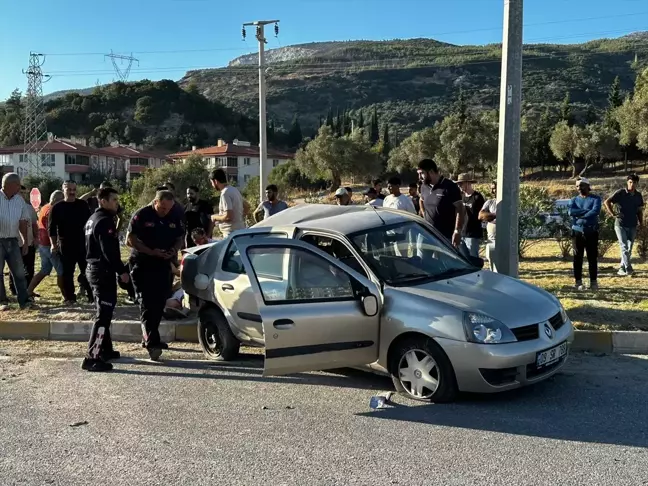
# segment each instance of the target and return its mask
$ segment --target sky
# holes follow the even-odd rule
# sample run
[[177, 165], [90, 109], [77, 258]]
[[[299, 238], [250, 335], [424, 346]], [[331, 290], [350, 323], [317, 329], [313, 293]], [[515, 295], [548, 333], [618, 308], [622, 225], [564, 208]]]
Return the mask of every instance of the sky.
[[[85, 88], [117, 80], [111, 60], [102, 55], [112, 52], [136, 57], [140, 62], [133, 65], [129, 79], [180, 79], [188, 69], [221, 67], [237, 56], [257, 51], [253, 29], [248, 29], [247, 42], [241, 39], [241, 23], [257, 20], [280, 19], [280, 33], [277, 39], [268, 31], [268, 48], [319, 41], [363, 39], [368, 40], [427, 37], [456, 44], [484, 44], [501, 42], [504, 0], [241, 0], [235, 1], [193, 0], [0, 0], [0, 16], [3, 20], [0, 32], [0, 100], [6, 99], [14, 88], [25, 91], [27, 81], [22, 71], [28, 64], [30, 51], [46, 54], [43, 72], [52, 77], [43, 87], [45, 93], [66, 89]], [[648, 0], [524, 0], [524, 38], [526, 43], [578, 43], [602, 37], [618, 37], [632, 32], [648, 30]], [[117, 62], [124, 70], [128, 64]]]

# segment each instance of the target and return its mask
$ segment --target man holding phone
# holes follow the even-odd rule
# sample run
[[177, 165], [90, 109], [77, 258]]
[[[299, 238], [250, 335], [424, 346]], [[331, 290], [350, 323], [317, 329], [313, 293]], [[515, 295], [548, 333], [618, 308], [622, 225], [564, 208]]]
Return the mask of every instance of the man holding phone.
[[167, 298], [171, 291], [172, 279], [170, 262], [176, 257], [184, 242], [184, 222], [172, 210], [174, 203], [174, 195], [169, 191], [158, 191], [152, 204], [139, 209], [133, 216], [129, 225], [126, 238], [127, 244], [132, 250], [130, 261], [131, 265], [131, 275], [134, 287], [139, 297], [144, 346], [153, 360], [159, 359], [163, 349], [168, 349], [168, 345], [160, 340], [159, 328]]

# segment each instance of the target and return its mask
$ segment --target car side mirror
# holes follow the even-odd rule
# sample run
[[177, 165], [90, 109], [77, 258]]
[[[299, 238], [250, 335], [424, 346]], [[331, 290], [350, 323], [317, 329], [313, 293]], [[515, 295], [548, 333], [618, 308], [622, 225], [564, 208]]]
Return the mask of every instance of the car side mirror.
[[378, 300], [373, 294], [369, 294], [362, 297], [362, 303], [364, 312], [367, 316], [371, 317], [375, 316], [378, 312]]
[[470, 255], [469, 260], [472, 265], [477, 267], [481, 269], [484, 267], [484, 261], [482, 258], [478, 257], [471, 256]]

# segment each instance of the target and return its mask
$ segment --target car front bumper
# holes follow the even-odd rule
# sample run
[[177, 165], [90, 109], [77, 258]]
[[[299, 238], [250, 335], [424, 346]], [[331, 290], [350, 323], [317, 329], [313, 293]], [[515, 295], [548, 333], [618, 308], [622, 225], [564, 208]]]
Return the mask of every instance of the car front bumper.
[[[448, 356], [453, 366], [459, 390], [466, 392], [485, 393], [493, 393], [504, 391], [539, 382], [550, 377], [563, 367], [568, 358], [570, 349], [574, 334], [572, 324], [568, 321], [557, 331], [552, 339], [542, 336], [535, 340], [507, 344], [485, 345], [457, 341], [440, 338], [436, 338], [437, 343], [441, 346]], [[559, 346], [563, 342], [567, 342], [567, 353], [558, 361], [544, 368], [537, 369], [536, 364], [537, 353]]]

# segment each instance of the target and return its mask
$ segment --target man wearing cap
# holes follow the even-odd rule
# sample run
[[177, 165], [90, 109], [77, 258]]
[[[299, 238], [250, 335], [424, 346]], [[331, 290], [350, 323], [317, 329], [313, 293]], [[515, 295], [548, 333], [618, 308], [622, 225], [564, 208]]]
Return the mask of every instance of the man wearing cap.
[[363, 192], [366, 201], [366, 205], [377, 207], [383, 207], [383, 199], [380, 199], [377, 192], [375, 188], [371, 187]]
[[335, 197], [336, 199], [337, 205], [342, 206], [346, 206], [351, 205], [351, 197], [348, 192], [345, 188], [339, 187], [335, 193]]
[[[635, 173], [627, 176], [627, 188], [618, 190], [609, 198], [604, 203], [607, 212], [616, 219], [615, 224], [615, 230], [621, 250], [621, 263], [618, 272], [620, 276], [632, 275], [633, 271], [631, 263], [631, 259], [633, 244], [636, 237], [637, 227], [643, 225], [643, 215], [644, 201], [642, 195], [637, 189], [639, 178]], [[616, 207], [616, 212], [613, 208], [613, 203]]]
[[597, 261], [598, 256], [599, 224], [599, 216], [601, 209], [601, 200], [599, 196], [591, 193], [591, 186], [589, 180], [581, 177], [575, 184], [580, 194], [571, 199], [568, 213], [572, 220], [572, 243], [574, 251], [573, 269], [576, 289], [583, 290], [582, 271], [584, 253], [587, 252], [590, 282], [590, 290], [598, 290], [597, 277], [598, 270]]
[[464, 252], [473, 257], [479, 257], [479, 252], [480, 246], [483, 236], [483, 230], [479, 215], [484, 205], [485, 201], [483, 195], [474, 189], [472, 184], [476, 182], [468, 173], [461, 173], [456, 181], [462, 192], [463, 202], [466, 212], [466, 222], [463, 229], [462, 236], [462, 245]]

